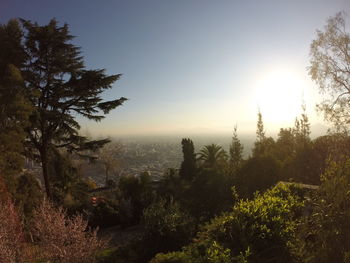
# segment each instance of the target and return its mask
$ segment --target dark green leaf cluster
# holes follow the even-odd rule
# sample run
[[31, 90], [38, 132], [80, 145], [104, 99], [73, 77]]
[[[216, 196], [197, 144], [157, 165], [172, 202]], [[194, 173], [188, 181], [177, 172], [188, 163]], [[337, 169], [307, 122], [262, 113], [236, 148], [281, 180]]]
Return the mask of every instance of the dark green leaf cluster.
[[222, 148], [222, 147], [216, 144], [211, 144], [203, 147], [198, 154], [198, 159], [201, 163], [201, 167], [207, 169], [216, 169], [223, 168], [226, 164], [227, 158], [227, 154]]
[[331, 262], [349, 262], [350, 258], [350, 213], [349, 209], [350, 203], [350, 160], [336, 163], [331, 162], [322, 177], [322, 183], [316, 195], [309, 201], [309, 211], [307, 215], [303, 220], [298, 232], [298, 239], [296, 243], [297, 250], [301, 261], [310, 263], [318, 262], [322, 263]]
[[230, 145], [229, 152], [230, 157], [229, 160], [229, 166], [230, 172], [235, 173], [240, 167], [242, 163], [243, 159], [243, 146], [240, 141], [238, 137], [237, 130], [237, 126], [235, 126], [234, 129], [232, 139], [232, 141]]
[[195, 174], [197, 169], [196, 164], [196, 156], [194, 150], [194, 146], [192, 140], [188, 139], [182, 139], [182, 143], [183, 161], [180, 169], [179, 174], [182, 179], [191, 180]]
[[234, 206], [232, 212], [227, 213], [212, 220], [198, 235], [197, 239], [190, 245], [184, 248], [183, 251], [176, 254], [172, 253], [168, 255], [157, 255], [153, 262], [226, 262], [281, 262], [281, 258], [285, 262], [291, 262], [293, 257], [290, 251], [290, 244], [293, 240], [296, 227], [298, 222], [297, 219], [300, 215], [303, 207], [303, 191], [296, 185], [280, 184], [263, 194], [257, 194], [253, 200], [242, 200]]
[[180, 204], [170, 199], [171, 200], [160, 199], [149, 206], [144, 212], [144, 222], [145, 230], [144, 239], [148, 252], [151, 257], [156, 253], [173, 251], [179, 249], [190, 242], [195, 230], [194, 219], [181, 208]]
[[24, 129], [28, 124], [28, 117], [31, 111], [30, 103], [25, 96], [24, 87], [24, 81], [20, 70], [23, 65], [24, 53], [21, 45], [22, 33], [19, 23], [15, 20], [11, 20], [5, 25], [0, 25], [0, 49], [7, 52], [0, 52], [0, 174], [6, 177], [8, 186], [11, 186], [11, 180], [7, 177], [20, 172], [24, 161], [23, 155], [24, 149], [23, 145], [25, 137]]
[[122, 219], [123, 223], [126, 225], [136, 224], [140, 222], [143, 214], [143, 210], [149, 206], [154, 200], [154, 195], [152, 183], [149, 173], [145, 172], [138, 177], [132, 176], [127, 176], [120, 179], [118, 187], [120, 192], [121, 206], [122, 204], [121, 213], [125, 215]]

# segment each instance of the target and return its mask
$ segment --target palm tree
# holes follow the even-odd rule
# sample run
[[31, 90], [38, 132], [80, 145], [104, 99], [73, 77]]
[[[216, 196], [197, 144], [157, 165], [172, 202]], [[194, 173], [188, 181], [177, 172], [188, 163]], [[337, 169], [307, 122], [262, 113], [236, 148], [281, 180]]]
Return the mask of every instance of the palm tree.
[[198, 160], [202, 162], [202, 166], [206, 168], [211, 168], [216, 167], [225, 163], [227, 159], [227, 154], [222, 148], [222, 147], [216, 144], [212, 144], [204, 146], [198, 154]]

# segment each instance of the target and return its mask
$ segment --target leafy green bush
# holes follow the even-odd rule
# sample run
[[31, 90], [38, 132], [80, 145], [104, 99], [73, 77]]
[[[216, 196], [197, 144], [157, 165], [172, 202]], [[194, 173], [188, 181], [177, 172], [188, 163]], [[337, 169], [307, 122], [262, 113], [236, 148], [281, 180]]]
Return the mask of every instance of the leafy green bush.
[[[234, 206], [232, 212], [217, 217], [204, 227], [194, 242], [182, 250], [185, 255], [191, 259], [186, 262], [205, 263], [210, 262], [220, 262], [224, 263], [229, 262], [282, 262], [290, 262], [293, 256], [290, 250], [290, 245], [294, 238], [296, 229], [303, 205], [303, 192], [301, 188], [293, 184], [281, 184], [269, 190], [263, 194], [255, 194], [254, 200], [241, 200]], [[154, 259], [156, 263], [172, 262], [167, 260], [171, 259], [172, 255], [159, 255]], [[178, 254], [180, 259], [185, 258], [182, 254]], [[185, 262], [180, 260], [177, 262]]]
[[[132, 224], [138, 224], [142, 216], [143, 210], [150, 205], [154, 198], [151, 178], [149, 174], [146, 172], [141, 174], [141, 175], [137, 177], [133, 176], [125, 176], [120, 178], [119, 184], [120, 200], [126, 201], [125, 205], [128, 206], [132, 206], [125, 209], [132, 211], [131, 219], [127, 221], [134, 223]], [[130, 204], [126, 203], [130, 202]]]
[[144, 212], [144, 219], [145, 233], [143, 239], [148, 252], [149, 252], [150, 258], [159, 252], [167, 252], [177, 250], [190, 242], [195, 230], [194, 220], [185, 212], [182, 209], [178, 203], [172, 200], [168, 201], [161, 199], [149, 206]]
[[156, 257], [151, 260], [150, 263], [186, 263], [191, 262], [190, 256], [183, 252], [171, 252], [165, 254], [161, 253], [157, 254]]
[[309, 209], [309, 213], [303, 221], [298, 232], [298, 240], [295, 242], [297, 247], [297, 252], [300, 257], [300, 261], [311, 263], [318, 262], [322, 263], [331, 262], [350, 262], [350, 170], [350, 160], [340, 163], [331, 163], [321, 178], [322, 183], [317, 193], [313, 196]]
[[99, 263], [124, 263], [124, 261], [120, 260], [122, 259], [118, 257], [118, 249], [116, 248], [108, 248], [110, 249], [106, 249], [98, 253], [96, 257], [96, 261]]

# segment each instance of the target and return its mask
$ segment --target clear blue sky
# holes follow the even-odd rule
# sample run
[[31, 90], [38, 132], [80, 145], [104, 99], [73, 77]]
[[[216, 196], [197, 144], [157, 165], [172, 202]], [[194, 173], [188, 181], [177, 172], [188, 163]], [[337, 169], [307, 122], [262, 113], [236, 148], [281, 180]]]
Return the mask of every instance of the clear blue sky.
[[54, 17], [60, 22], [69, 24], [71, 33], [76, 36], [74, 43], [81, 47], [88, 68], [106, 68], [108, 73], [122, 73], [123, 77], [105, 97], [110, 98], [123, 96], [131, 99], [115, 111], [99, 124], [81, 120], [82, 128], [96, 134], [155, 134], [178, 133], [184, 134], [203, 133], [225, 133], [230, 134], [235, 123], [242, 132], [250, 131], [254, 133], [258, 106], [261, 110], [267, 127], [272, 131], [281, 126], [292, 126], [296, 111], [292, 106], [299, 108], [302, 96], [306, 102], [311, 120], [315, 124], [323, 119], [314, 114], [314, 105], [318, 101], [317, 88], [311, 81], [307, 74], [309, 47], [317, 29], [322, 29], [328, 17], [333, 16], [336, 12], [345, 11], [350, 16], [350, 0], [334, 0], [322, 1], [310, 0], [276, 1], [260, 0], [252, 1], [190, 0], [90, 1], [86, 0], [34, 1], [0, 0], [0, 23], [5, 23], [11, 18], [19, 17], [45, 24]]

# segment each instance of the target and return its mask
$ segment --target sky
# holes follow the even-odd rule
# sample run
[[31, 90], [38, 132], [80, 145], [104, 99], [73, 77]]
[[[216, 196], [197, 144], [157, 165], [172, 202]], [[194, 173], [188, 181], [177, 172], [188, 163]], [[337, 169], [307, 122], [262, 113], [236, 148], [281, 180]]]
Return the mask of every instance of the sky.
[[257, 112], [261, 111], [267, 132], [274, 133], [280, 128], [293, 126], [296, 115], [300, 114], [301, 104], [305, 102], [310, 120], [312, 125], [323, 125], [322, 115], [315, 112], [315, 104], [323, 99], [308, 74], [310, 44], [316, 35], [316, 29], [323, 29], [327, 19], [340, 11], [345, 11], [349, 22], [350, 0], [252, 0], [248, 1], [218, 0], [132, 0], [118, 1], [62, 0], [58, 1], [44, 0], [0, 0], [0, 23], [6, 23], [9, 19], [18, 17], [35, 21], [44, 26], [54, 17], [61, 23], [69, 23], [71, 33], [77, 37], [72, 42], [81, 48], [87, 69], [105, 68], [108, 74], [123, 73], [122, 78], [114, 84], [112, 89], [103, 94], [105, 99], [124, 97], [129, 99], [126, 103], [109, 114], [103, 121], [96, 123], [79, 118], [83, 132], [95, 135], [122, 136], [127, 135], [155, 135], [178, 134], [185, 136], [195, 134], [231, 134], [234, 126], [238, 125], [238, 133], [255, 133]]

